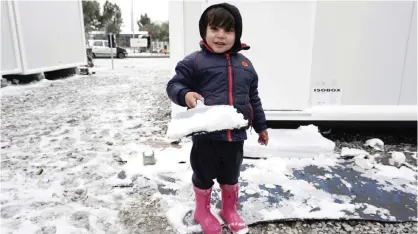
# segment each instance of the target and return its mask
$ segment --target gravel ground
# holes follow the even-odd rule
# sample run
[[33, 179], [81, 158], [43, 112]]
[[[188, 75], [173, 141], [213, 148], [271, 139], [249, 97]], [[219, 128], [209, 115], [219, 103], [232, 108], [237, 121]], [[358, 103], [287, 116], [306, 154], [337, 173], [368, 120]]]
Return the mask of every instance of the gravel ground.
[[125, 162], [123, 158], [129, 156], [137, 156], [139, 152], [138, 146], [151, 145], [164, 134], [169, 114], [169, 102], [165, 96], [164, 86], [169, 74], [168, 70], [160, 67], [168, 67], [168, 59], [144, 60], [127, 59], [115, 61], [116, 72], [105, 68], [110, 64], [109, 60], [98, 61], [97, 74], [92, 76], [76, 77], [52, 81], [44, 80], [38, 83], [6, 87], [1, 90], [1, 149], [1, 233], [31, 233], [42, 234], [65, 233], [139, 233], [172, 233], [171, 228], [160, 208], [159, 202], [150, 196], [157, 192], [157, 188], [149, 184], [146, 179], [139, 177], [125, 183], [119, 176]]
[[[378, 162], [389, 166], [388, 159], [393, 151], [402, 152], [406, 155], [406, 162], [412, 165], [417, 165], [417, 160], [412, 155], [417, 153], [417, 134], [416, 129], [400, 130], [385, 130], [375, 133], [373, 129], [360, 131], [354, 129], [350, 131], [346, 130], [338, 130], [324, 135], [324, 137], [328, 138], [336, 143], [335, 151], [340, 153], [342, 148], [345, 147], [365, 150], [372, 155], [375, 154], [380, 154], [381, 156]], [[384, 142], [384, 151], [377, 151], [370, 147], [366, 147], [363, 145], [367, 139], [378, 138]]]
[[[91, 196], [92, 192], [105, 196], [106, 190], [101, 189], [102, 184], [96, 184], [88, 180], [94, 177], [98, 180], [102, 177], [107, 178], [115, 174], [105, 174], [90, 173], [88, 161], [92, 159], [91, 155], [96, 155], [112, 145], [116, 146], [126, 144], [125, 140], [137, 141], [141, 138], [148, 138], [144, 143], [157, 147], [166, 147], [157, 139], [165, 134], [165, 127], [169, 117], [169, 102], [165, 96], [165, 85], [169, 74], [167, 62], [154, 64], [143, 60], [117, 60], [116, 66], [120, 65], [126, 70], [133, 69], [140, 64], [140, 69], [135, 74], [143, 83], [139, 83], [127, 74], [119, 74], [105, 79], [93, 76], [85, 79], [63, 80], [54, 82], [36, 89], [26, 88], [25, 94], [19, 97], [13, 96], [2, 97], [2, 149], [6, 150], [11, 147], [12, 143], [33, 154], [32, 156], [2, 153], [2, 182], [12, 179], [11, 173], [30, 179], [24, 179], [25, 183], [37, 183], [36, 175], [42, 175], [44, 179], [43, 183], [37, 182], [40, 189], [49, 187], [52, 181], [60, 178], [54, 177], [54, 173], [63, 173], [63, 181], [58, 181], [70, 188], [74, 184], [79, 184], [80, 180], [74, 181], [64, 173], [74, 167], [86, 166], [82, 169], [81, 181], [91, 183], [89, 190], [77, 189], [74, 194], [70, 193], [56, 194], [58, 203], [28, 203], [32, 208], [35, 204], [38, 210], [74, 202], [87, 207], [108, 207], [117, 213], [119, 226], [115, 226], [111, 221], [99, 219], [96, 224], [112, 233], [173, 233], [164, 215], [160, 213], [158, 201], [149, 199], [156, 189], [148, 187], [145, 179], [140, 177], [133, 179], [133, 186], [114, 195], [115, 200], [97, 199]], [[309, 234], [350, 233], [417, 233], [417, 222], [399, 223], [384, 223], [364, 221], [289, 221], [285, 222], [262, 223], [250, 226], [250, 233], [264, 234], [277, 233], [305, 233]], [[416, 166], [416, 160], [411, 155], [417, 151], [417, 133], [388, 133], [384, 134], [333, 132], [323, 135], [336, 143], [336, 153], [343, 147], [364, 149], [371, 153], [376, 153], [369, 148], [362, 147], [367, 139], [378, 137], [386, 143], [382, 164], [389, 155], [391, 150], [403, 151], [407, 157], [407, 162]], [[54, 121], [63, 121], [72, 126], [77, 126], [86, 130], [85, 147], [89, 148], [92, 154], [74, 158], [61, 147], [68, 147], [74, 139], [62, 137], [56, 148], [50, 149], [60, 151], [60, 157], [67, 154], [70, 164], [60, 164], [47, 160], [44, 166], [28, 164], [30, 158], [44, 160], [43, 149], [39, 146], [41, 139], [49, 139], [52, 145], [59, 125], [53, 125]], [[133, 127], [125, 134], [137, 134], [136, 139], [129, 135], [115, 136], [117, 140], [96, 149], [87, 144], [103, 141], [109, 133], [89, 128], [87, 124], [93, 124], [99, 122], [117, 124], [137, 116], [122, 105], [126, 101], [134, 101], [145, 108], [141, 112], [142, 126], [149, 126], [145, 130], [140, 126]], [[2, 221], [7, 220], [11, 222], [7, 225], [19, 225], [24, 214], [19, 205], [6, 206], [13, 201], [3, 197], [2, 201]], [[70, 215], [75, 227], [91, 231], [88, 212], [78, 211]], [[105, 88], [108, 92], [115, 92], [114, 95], [106, 95], [90, 99], [84, 93], [97, 91], [87, 87]], [[115, 119], [104, 119], [99, 115], [103, 111], [111, 111], [113, 107], [116, 114], [121, 111], [127, 111], [128, 114]], [[35, 233], [57, 233], [57, 226], [45, 225]], [[52, 217], [32, 216], [31, 223], [38, 224]], [[62, 107], [63, 103], [70, 109], [70, 113], [61, 113], [58, 107]], [[110, 164], [118, 173], [120, 161], [114, 160]], [[124, 88], [126, 92], [117, 92], [108, 88], [118, 84], [115, 88]], [[99, 67], [109, 60], [96, 60]], [[16, 157], [21, 157], [22, 162], [17, 162]], [[16, 107], [32, 110], [27, 112]], [[41, 171], [40, 168], [44, 168], [48, 171]], [[223, 233], [229, 233], [225, 228]], [[48, 114], [48, 110], [54, 110]], [[2, 193], [6, 191], [2, 187]], [[118, 157], [117, 153], [112, 156]], [[128, 88], [131, 84], [132, 90]]]
[[277, 223], [258, 224], [251, 227], [251, 233], [270, 234], [277, 234], [281, 233], [286, 234], [344, 234], [352, 233], [360, 234], [381, 234], [392, 233], [396, 234], [417, 233], [417, 223], [410, 222], [406, 223], [385, 223], [361, 221], [323, 221], [319, 222], [313, 221], [298, 221], [294, 222]]

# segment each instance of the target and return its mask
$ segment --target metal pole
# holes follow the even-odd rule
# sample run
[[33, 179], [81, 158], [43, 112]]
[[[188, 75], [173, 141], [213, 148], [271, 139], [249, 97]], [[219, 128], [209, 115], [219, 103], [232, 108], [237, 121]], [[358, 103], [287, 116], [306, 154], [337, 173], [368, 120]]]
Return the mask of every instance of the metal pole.
[[113, 70], [114, 70], [114, 66], [113, 55], [113, 33], [110, 33], [110, 43], [111, 55], [112, 69]]
[[[132, 38], [134, 38], [134, 19], [133, 4], [133, 0], [131, 0], [131, 26], [132, 34]], [[135, 48], [133, 48], [134, 50], [135, 53]]]

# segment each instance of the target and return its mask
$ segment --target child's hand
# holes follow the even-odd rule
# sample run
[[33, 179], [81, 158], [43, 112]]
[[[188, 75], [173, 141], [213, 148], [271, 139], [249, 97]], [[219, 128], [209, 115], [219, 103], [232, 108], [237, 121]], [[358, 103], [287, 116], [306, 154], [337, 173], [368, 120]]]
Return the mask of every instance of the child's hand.
[[269, 140], [269, 138], [267, 130], [266, 130], [264, 131], [263, 131], [259, 133], [258, 132], [259, 137], [258, 142], [262, 145], [267, 145]]
[[199, 94], [195, 92], [187, 92], [185, 96], [185, 101], [187, 106], [192, 109], [192, 108], [196, 107], [197, 103], [197, 100], [199, 100], [203, 101], [203, 97]]

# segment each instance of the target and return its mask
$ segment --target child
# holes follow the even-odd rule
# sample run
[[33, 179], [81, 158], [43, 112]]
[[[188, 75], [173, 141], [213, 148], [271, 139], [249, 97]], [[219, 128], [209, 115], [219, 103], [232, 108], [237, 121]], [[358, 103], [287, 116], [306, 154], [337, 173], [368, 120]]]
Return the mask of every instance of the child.
[[[258, 143], [266, 146], [268, 142], [268, 136], [265, 116], [258, 93], [258, 77], [250, 61], [244, 56], [238, 52], [243, 49], [247, 51], [250, 47], [240, 43], [242, 32], [242, 20], [239, 10], [233, 5], [224, 3], [210, 6], [203, 13], [199, 22], [199, 27], [202, 40], [200, 44], [202, 49], [189, 55], [176, 65], [176, 74], [167, 84], [167, 93], [170, 99], [178, 105], [194, 109], [197, 100], [202, 100], [207, 105], [232, 105], [244, 116], [259, 135]], [[215, 234], [221, 233], [222, 229], [220, 224], [210, 211], [210, 204], [213, 179], [217, 179], [222, 191], [222, 206], [220, 214], [230, 230], [234, 233], [248, 233], [248, 228], [244, 220], [237, 214], [236, 205], [238, 201], [238, 180], [243, 159], [243, 148], [244, 142], [247, 138], [246, 129], [227, 130], [193, 136], [193, 145], [190, 157], [191, 164], [193, 171], [192, 182], [194, 186], [196, 205], [194, 218], [201, 226], [204, 233]]]

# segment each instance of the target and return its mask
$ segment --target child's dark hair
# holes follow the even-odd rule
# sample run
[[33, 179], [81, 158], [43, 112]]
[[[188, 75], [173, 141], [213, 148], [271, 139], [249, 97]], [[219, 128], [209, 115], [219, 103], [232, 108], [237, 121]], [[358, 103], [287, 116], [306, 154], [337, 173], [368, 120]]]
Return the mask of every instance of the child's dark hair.
[[232, 14], [227, 10], [221, 7], [217, 7], [217, 8], [210, 9], [207, 13], [207, 20], [208, 24], [207, 25], [211, 27], [217, 27], [222, 28], [226, 30], [235, 29], [235, 20]]

